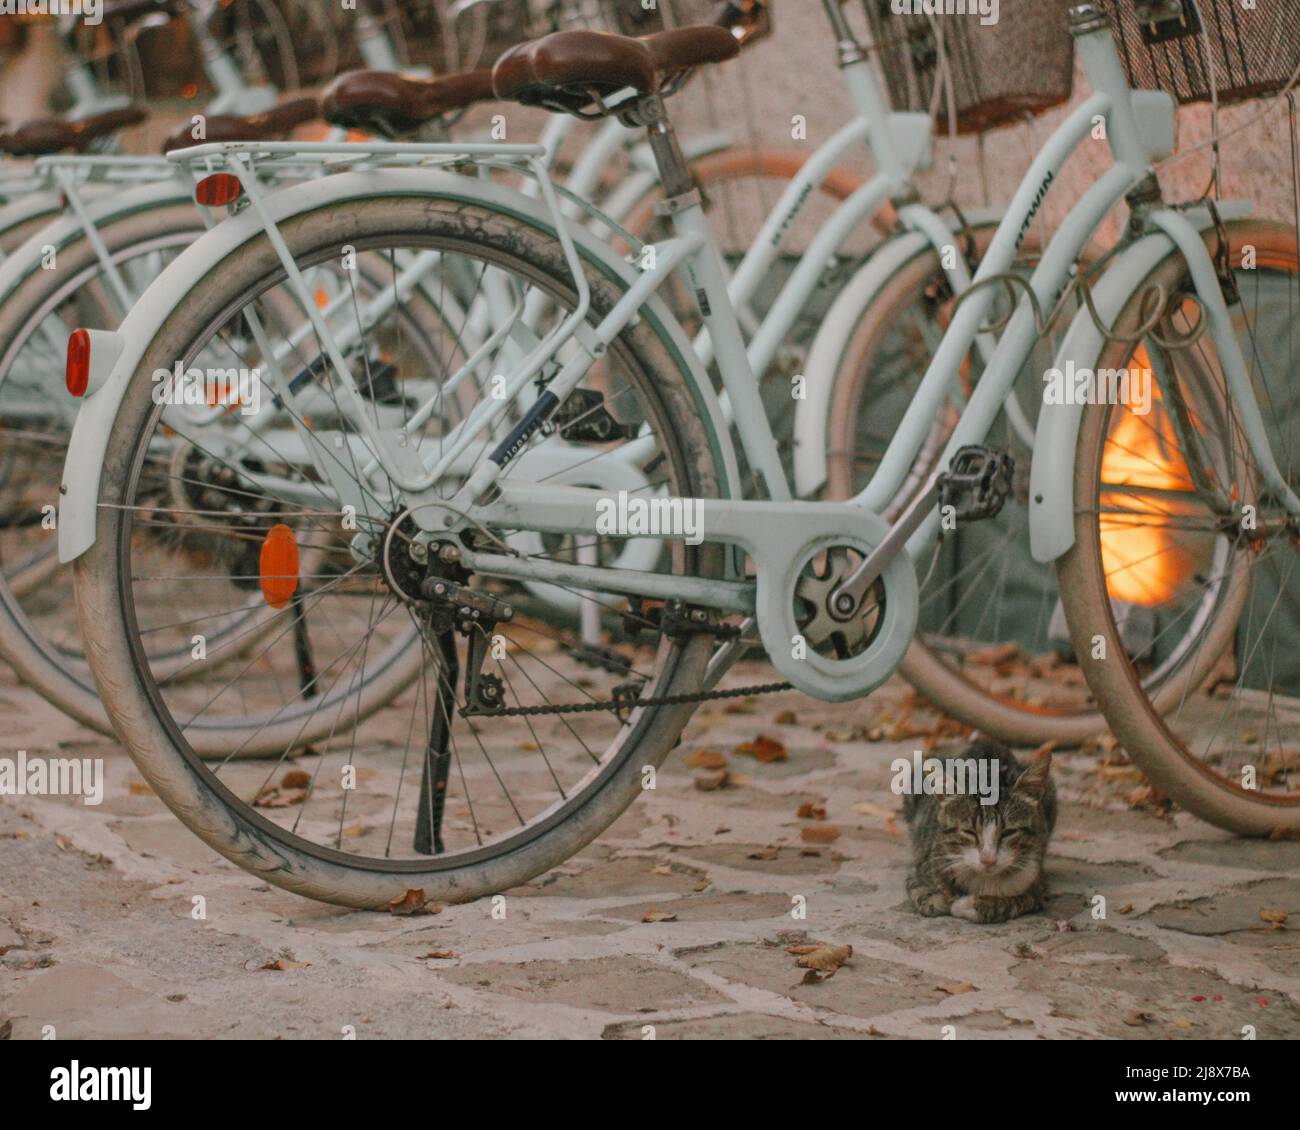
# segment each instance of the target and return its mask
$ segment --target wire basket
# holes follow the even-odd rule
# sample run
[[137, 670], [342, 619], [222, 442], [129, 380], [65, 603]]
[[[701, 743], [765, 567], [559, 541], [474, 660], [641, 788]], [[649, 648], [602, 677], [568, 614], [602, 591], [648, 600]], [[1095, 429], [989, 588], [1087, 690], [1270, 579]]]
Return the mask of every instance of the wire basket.
[[[1068, 31], [1067, 11], [1073, 0], [1000, 0], [997, 23], [984, 25], [976, 11], [961, 15], [895, 14], [893, 0], [863, 0], [892, 106], [897, 110], [925, 111], [936, 115], [941, 131], [948, 131], [949, 97], [940, 78], [945, 66], [951, 77], [958, 133], [971, 134], [1018, 122], [1070, 99], [1073, 81], [1073, 43]], [[978, 9], [980, 5], [968, 2], [966, 9]]]
[[1210, 77], [1206, 54], [1207, 48], [1220, 104], [1275, 95], [1285, 88], [1300, 65], [1300, 0], [1259, 0], [1253, 9], [1246, 8], [1237, 0], [1110, 0], [1103, 0], [1131, 84], [1137, 88], [1166, 90], [1181, 104], [1211, 100]]

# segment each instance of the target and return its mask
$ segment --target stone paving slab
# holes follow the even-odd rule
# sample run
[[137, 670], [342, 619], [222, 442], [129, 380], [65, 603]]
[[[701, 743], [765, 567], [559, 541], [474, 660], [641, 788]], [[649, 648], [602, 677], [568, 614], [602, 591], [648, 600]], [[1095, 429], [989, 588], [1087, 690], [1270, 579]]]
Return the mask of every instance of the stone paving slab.
[[[161, 806], [117, 745], [71, 723], [18, 687], [0, 683], [0, 722], [31, 754], [69, 752], [106, 759], [107, 795], [99, 808], [56, 798], [0, 798], [0, 1037], [39, 1038], [47, 1025], [60, 1037], [276, 1038], [411, 1037], [719, 1038], [1238, 1038], [1250, 1027], [1260, 1039], [1300, 1036], [1300, 843], [1241, 842], [1184, 814], [1131, 806], [1134, 775], [1103, 773], [1101, 750], [1059, 754], [1054, 763], [1063, 811], [1048, 863], [1052, 894], [1046, 912], [995, 927], [916, 916], [902, 891], [909, 856], [888, 764], [926, 741], [913, 732], [891, 739], [891, 719], [925, 716], [902, 705], [910, 692], [895, 682], [864, 703], [828, 706], [788, 693], [700, 713], [646, 795], [601, 838], [563, 866], [506, 895], [504, 918], [495, 918], [488, 900], [414, 917], [352, 912], [299, 899], [242, 872], [208, 850]], [[853, 946], [853, 956], [832, 978], [812, 983], [787, 948], [811, 942]], [[719, 789], [689, 759], [698, 750], [721, 752], [727, 759], [728, 783]], [[782, 743], [785, 758], [766, 765], [735, 750], [761, 734]], [[206, 899], [206, 921], [190, 917], [195, 894]], [[825, 808], [824, 820], [799, 817], [805, 804]], [[1261, 919], [1262, 909], [1288, 915], [1280, 924]]]

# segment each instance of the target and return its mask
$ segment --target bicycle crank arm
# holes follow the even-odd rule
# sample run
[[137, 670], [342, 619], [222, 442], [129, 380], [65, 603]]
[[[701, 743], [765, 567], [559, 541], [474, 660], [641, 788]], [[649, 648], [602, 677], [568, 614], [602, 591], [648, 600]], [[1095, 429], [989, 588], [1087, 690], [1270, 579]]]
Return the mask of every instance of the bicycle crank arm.
[[863, 605], [866, 595], [891, 562], [906, 546], [917, 529], [925, 522], [936, 503], [952, 507], [954, 516], [967, 520], [981, 520], [997, 516], [1011, 491], [1014, 463], [1010, 456], [976, 445], [960, 447], [953, 456], [946, 471], [935, 472], [921, 493], [914, 498], [876, 547], [831, 594], [830, 602], [833, 615], [849, 619]]
[[941, 495], [944, 474], [938, 471], [931, 478], [922, 492], [916, 496], [890, 528], [885, 537], [832, 594], [831, 603], [836, 614], [849, 618], [862, 604], [865, 596], [894, 558], [904, 550], [912, 535], [925, 522]]

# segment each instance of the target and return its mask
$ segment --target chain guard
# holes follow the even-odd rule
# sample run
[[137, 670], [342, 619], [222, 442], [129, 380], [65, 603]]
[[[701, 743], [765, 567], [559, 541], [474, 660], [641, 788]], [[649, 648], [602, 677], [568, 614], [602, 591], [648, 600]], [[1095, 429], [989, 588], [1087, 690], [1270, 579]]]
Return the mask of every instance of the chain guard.
[[[824, 610], [810, 621], [807, 616], [809, 565], [827, 551], [852, 550], [865, 558], [884, 537], [889, 527], [880, 517], [863, 512], [853, 524], [860, 528], [851, 535], [827, 533], [811, 537], [784, 560], [784, 568], [764, 568], [760, 560], [756, 608], [760, 632], [771, 663], [795, 688], [824, 701], [846, 701], [862, 697], [886, 681], [897, 668], [911, 643], [918, 615], [918, 588], [914, 568], [906, 552], [900, 552], [885, 568], [873, 590], [879, 594], [874, 623], [868, 626], [832, 624]], [[831, 654], [822, 654], [816, 648], [838, 634], [846, 646], [837, 641]], [[810, 637], [804, 632], [814, 625], [817, 636]], [[827, 599], [834, 586], [824, 581]]]

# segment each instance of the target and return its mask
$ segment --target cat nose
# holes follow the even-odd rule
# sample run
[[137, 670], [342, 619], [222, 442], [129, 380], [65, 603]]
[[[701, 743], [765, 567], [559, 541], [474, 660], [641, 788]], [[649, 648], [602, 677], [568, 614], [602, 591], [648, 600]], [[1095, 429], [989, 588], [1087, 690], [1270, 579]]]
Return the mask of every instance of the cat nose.
[[979, 854], [979, 861], [982, 867], [986, 868], [990, 868], [997, 862], [997, 855], [995, 851], [991, 851], [987, 849], [982, 849]]

